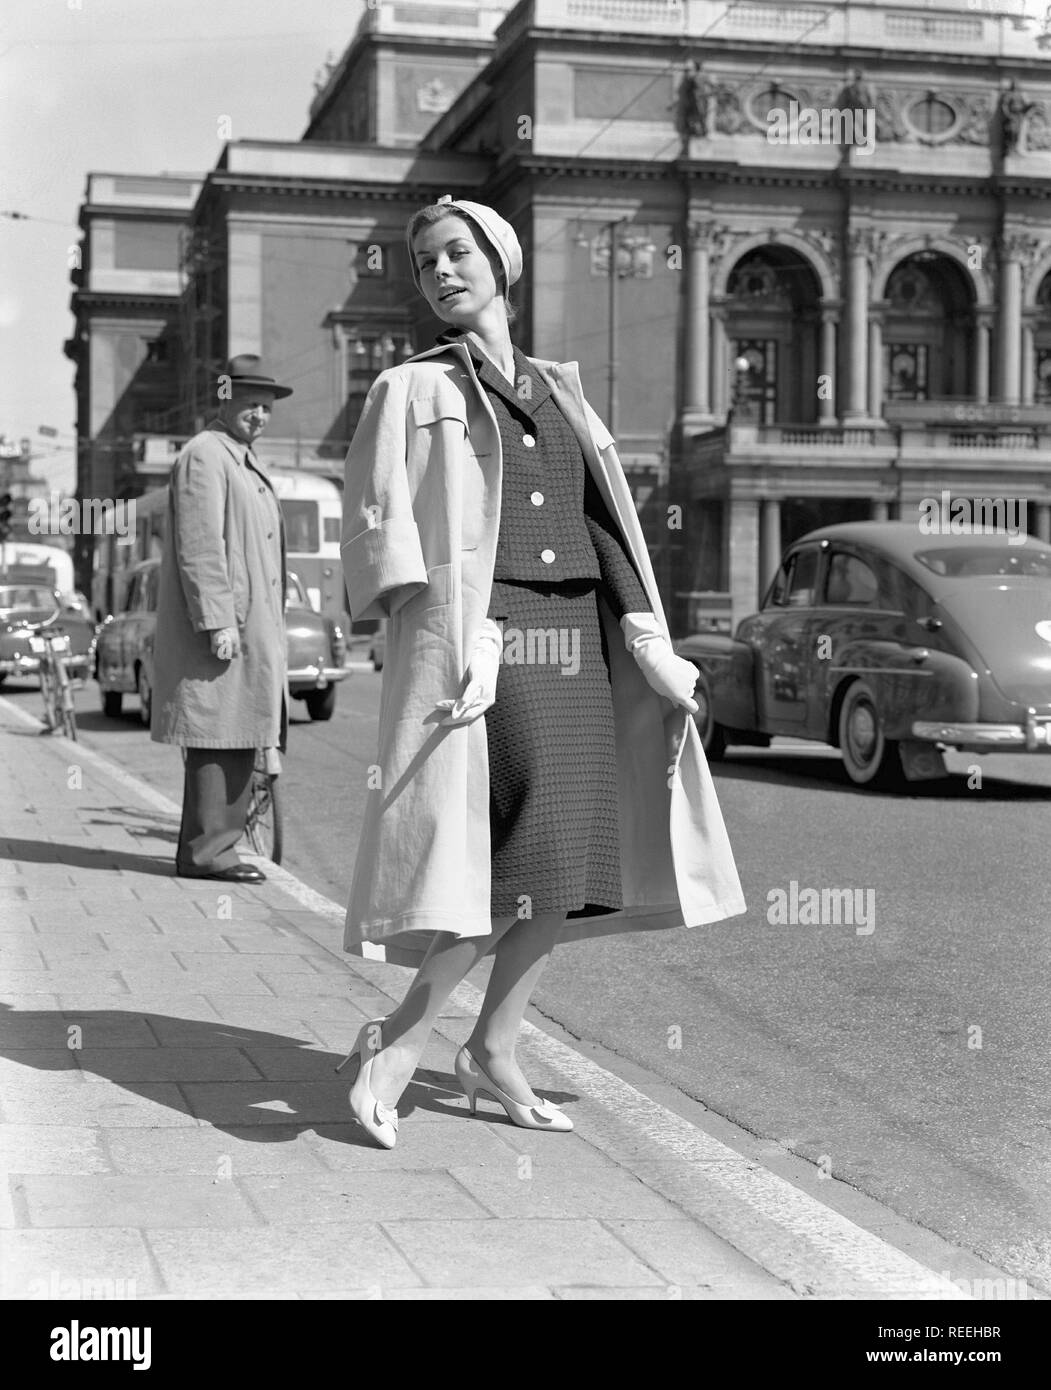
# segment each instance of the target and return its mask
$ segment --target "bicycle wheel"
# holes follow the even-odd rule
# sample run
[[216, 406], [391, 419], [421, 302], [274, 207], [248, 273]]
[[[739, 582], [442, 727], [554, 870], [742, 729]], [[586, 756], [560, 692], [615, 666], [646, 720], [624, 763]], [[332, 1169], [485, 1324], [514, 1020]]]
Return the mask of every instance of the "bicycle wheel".
[[74, 688], [67, 669], [63, 660], [59, 658], [57, 665], [59, 694], [61, 713], [66, 735], [71, 741], [77, 741], [77, 733], [74, 692]]
[[245, 833], [252, 852], [267, 858], [276, 864], [280, 864], [283, 850], [283, 821], [281, 801], [277, 786], [277, 777], [256, 768], [253, 774], [252, 786]]
[[54, 671], [49, 663], [49, 659], [46, 653], [42, 653], [39, 668], [39, 675], [41, 690], [44, 706], [44, 720], [46, 727], [45, 732], [53, 733], [59, 725], [59, 713], [57, 683]]

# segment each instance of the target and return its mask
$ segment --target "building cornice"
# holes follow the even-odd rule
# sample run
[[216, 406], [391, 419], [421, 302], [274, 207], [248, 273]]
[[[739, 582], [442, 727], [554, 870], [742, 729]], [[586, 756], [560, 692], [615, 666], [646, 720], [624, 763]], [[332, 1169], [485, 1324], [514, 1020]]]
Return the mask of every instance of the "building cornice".
[[70, 302], [71, 311], [75, 314], [88, 311], [102, 311], [115, 310], [157, 314], [165, 317], [179, 304], [181, 293], [166, 295], [150, 293], [77, 290], [71, 295]]

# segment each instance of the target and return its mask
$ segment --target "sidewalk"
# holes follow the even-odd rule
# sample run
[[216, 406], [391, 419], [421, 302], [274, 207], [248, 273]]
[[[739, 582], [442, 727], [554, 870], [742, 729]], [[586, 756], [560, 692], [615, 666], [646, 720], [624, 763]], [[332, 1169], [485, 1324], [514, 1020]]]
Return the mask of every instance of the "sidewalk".
[[530, 1023], [519, 1051], [529, 1079], [572, 1114], [573, 1135], [538, 1134], [515, 1128], [495, 1106], [473, 1119], [451, 1071], [454, 1053], [469, 1031], [478, 993], [467, 983], [447, 1009], [402, 1104], [399, 1143], [391, 1153], [376, 1148], [350, 1119], [346, 1097], [355, 1064], [333, 1071], [365, 1020], [382, 1016], [403, 990], [408, 971], [341, 956], [342, 910], [275, 868], [262, 889], [180, 880], [171, 866], [179, 809], [84, 746], [39, 736], [25, 715], [0, 698], [0, 756], [6, 775], [0, 823], [0, 1147], [9, 1181], [0, 1192], [0, 1291], [3, 1297], [640, 1298], [952, 1297], [956, 1291], [916, 1262]]

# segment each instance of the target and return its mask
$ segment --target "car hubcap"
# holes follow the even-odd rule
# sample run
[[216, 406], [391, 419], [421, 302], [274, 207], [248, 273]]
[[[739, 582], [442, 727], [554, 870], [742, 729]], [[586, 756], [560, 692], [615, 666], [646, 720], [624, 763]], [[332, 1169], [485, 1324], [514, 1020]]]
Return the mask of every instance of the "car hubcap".
[[851, 752], [856, 762], [866, 764], [871, 761], [876, 747], [878, 732], [873, 708], [866, 704], [859, 704], [852, 709], [849, 727], [849, 737]]

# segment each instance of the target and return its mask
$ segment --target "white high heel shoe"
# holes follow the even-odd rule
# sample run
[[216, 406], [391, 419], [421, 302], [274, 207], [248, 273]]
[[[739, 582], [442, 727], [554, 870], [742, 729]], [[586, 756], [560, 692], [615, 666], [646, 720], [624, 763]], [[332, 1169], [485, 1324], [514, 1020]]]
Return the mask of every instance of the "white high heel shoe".
[[360, 1031], [354, 1048], [335, 1070], [339, 1071], [356, 1052], [360, 1059], [358, 1074], [349, 1092], [349, 1104], [354, 1117], [376, 1142], [386, 1149], [391, 1149], [395, 1146], [398, 1128], [398, 1109], [386, 1106], [376, 1098], [371, 1089], [371, 1069], [379, 1047], [372, 1044], [372, 1029], [379, 1029], [385, 1020], [368, 1021]]
[[481, 1067], [467, 1048], [463, 1046], [457, 1054], [454, 1062], [455, 1072], [469, 1101], [472, 1115], [476, 1113], [477, 1094], [481, 1092], [502, 1105], [511, 1120], [519, 1127], [557, 1132], [573, 1131], [573, 1122], [561, 1109], [546, 1099], [532, 1106], [516, 1102], [498, 1087]]

